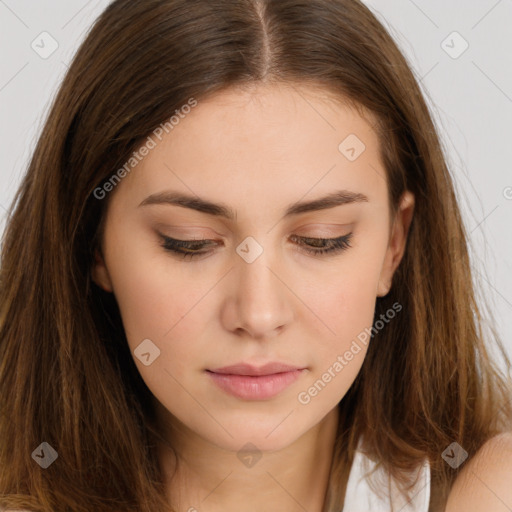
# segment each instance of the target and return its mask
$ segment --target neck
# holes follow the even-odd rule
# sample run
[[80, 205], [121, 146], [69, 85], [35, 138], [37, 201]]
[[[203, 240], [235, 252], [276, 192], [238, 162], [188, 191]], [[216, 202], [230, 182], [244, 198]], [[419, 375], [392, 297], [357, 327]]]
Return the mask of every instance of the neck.
[[277, 451], [263, 452], [257, 461], [247, 459], [247, 464], [242, 463], [235, 452], [221, 448], [196, 435], [174, 419], [174, 427], [165, 433], [166, 447], [162, 443], [159, 448], [159, 459], [164, 475], [169, 503], [175, 510], [191, 512], [247, 512], [257, 510], [280, 510], [286, 512], [323, 512], [325, 503], [339, 415], [336, 406], [323, 420], [289, 445]]

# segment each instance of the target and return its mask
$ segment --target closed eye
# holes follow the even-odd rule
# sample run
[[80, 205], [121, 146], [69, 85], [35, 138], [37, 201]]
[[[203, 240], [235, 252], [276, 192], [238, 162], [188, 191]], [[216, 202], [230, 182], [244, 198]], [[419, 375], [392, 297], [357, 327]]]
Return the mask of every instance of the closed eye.
[[[300, 237], [292, 235], [292, 239], [296, 240], [302, 251], [313, 256], [338, 254], [351, 247], [350, 242], [353, 234], [349, 233], [340, 237], [331, 239], [319, 238]], [[191, 240], [182, 240], [171, 238], [160, 234], [162, 241], [162, 246], [165, 250], [174, 254], [183, 259], [187, 258], [191, 259], [208, 254], [212, 251], [202, 251], [205, 247], [218, 245], [215, 241], [207, 239]]]

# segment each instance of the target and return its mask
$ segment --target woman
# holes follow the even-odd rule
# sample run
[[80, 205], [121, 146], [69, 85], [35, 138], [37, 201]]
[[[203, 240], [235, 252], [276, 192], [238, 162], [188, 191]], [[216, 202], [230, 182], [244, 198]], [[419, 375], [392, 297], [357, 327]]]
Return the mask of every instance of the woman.
[[[60, 89], [12, 209], [3, 244], [0, 331], [1, 368], [0, 505], [46, 511], [269, 510], [352, 512], [363, 510], [485, 510], [511, 502], [505, 477], [511, 462], [499, 457], [512, 453], [510, 387], [489, 356], [472, 285], [464, 227], [438, 137], [415, 78], [393, 40], [369, 10], [358, 1], [154, 0], [116, 0], [102, 13], [79, 50]], [[492, 477], [489, 496], [469, 491]]]

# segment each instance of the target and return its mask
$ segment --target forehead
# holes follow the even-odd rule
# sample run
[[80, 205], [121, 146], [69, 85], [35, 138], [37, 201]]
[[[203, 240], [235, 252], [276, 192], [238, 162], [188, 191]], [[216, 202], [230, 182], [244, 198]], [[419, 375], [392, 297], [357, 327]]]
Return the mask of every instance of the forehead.
[[361, 138], [367, 140], [370, 145], [377, 142], [376, 135], [372, 128], [376, 123], [376, 118], [361, 106], [357, 109], [351, 105], [347, 99], [321, 86], [281, 84], [252, 84], [234, 88], [230, 88], [199, 101], [198, 107], [179, 121], [179, 126], [172, 128], [173, 136], [169, 135], [166, 142], [178, 144], [193, 137], [201, 138], [202, 147], [211, 150], [223, 146], [228, 137], [239, 142], [245, 142], [244, 146], [231, 148], [247, 151], [255, 145], [261, 147], [260, 142], [264, 141], [267, 152], [286, 143], [297, 151], [302, 140], [325, 139], [325, 145], [335, 142], [340, 135], [351, 130]]
[[326, 89], [311, 86], [274, 84], [248, 86], [244, 88], [229, 89], [198, 101], [197, 106], [179, 117], [179, 122], [159, 140], [153, 137], [157, 144], [126, 179], [122, 185], [141, 195], [159, 192], [167, 189], [178, 190], [236, 205], [263, 204], [291, 203], [308, 194], [312, 198], [333, 190], [343, 188], [371, 196], [386, 197], [385, 173], [380, 161], [378, 137], [372, 127], [376, 120], [369, 114], [362, 117], [359, 111]]

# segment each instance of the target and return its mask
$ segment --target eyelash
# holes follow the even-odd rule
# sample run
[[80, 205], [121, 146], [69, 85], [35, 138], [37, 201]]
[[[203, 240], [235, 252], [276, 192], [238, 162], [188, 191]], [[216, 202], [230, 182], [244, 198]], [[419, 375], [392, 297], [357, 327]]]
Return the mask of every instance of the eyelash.
[[[303, 237], [292, 236], [301, 241], [298, 246], [311, 245], [306, 242], [321, 243], [323, 244], [328, 243], [331, 247], [318, 249], [308, 248], [303, 248], [302, 251], [310, 255], [316, 256], [327, 255], [334, 255], [342, 252], [351, 247], [350, 242], [352, 237], [352, 233], [333, 239]], [[183, 259], [187, 258], [192, 259], [201, 255], [209, 254], [207, 252], [186, 252], [192, 250], [196, 247], [203, 247], [213, 240], [204, 239], [187, 241], [175, 239], [161, 235], [163, 241], [162, 246], [166, 251], [174, 253]]]

